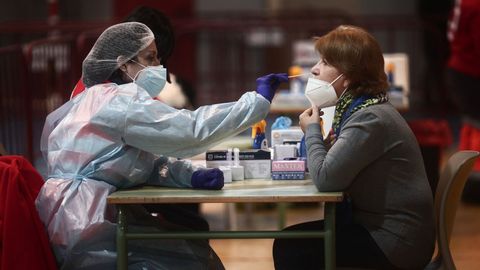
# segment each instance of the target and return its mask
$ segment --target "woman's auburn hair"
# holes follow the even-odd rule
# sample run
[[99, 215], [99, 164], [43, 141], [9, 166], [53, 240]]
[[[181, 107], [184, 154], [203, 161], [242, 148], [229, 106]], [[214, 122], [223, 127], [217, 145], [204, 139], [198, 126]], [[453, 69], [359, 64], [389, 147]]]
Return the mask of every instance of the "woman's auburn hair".
[[339, 70], [349, 81], [348, 89], [355, 95], [375, 95], [385, 93], [388, 88], [387, 77], [384, 70], [384, 59], [379, 45], [373, 36], [363, 29], [355, 26], [341, 25], [323, 36], [315, 38], [315, 47], [325, 61]]

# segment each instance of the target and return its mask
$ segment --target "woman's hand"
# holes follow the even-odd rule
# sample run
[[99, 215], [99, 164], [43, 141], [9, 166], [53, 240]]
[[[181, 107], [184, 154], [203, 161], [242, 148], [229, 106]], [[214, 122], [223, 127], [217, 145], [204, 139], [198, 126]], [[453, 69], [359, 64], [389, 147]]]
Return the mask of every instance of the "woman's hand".
[[320, 125], [321, 120], [320, 115], [321, 117], [324, 113], [323, 111], [319, 111], [318, 107], [311, 107], [303, 112], [299, 117], [299, 123], [302, 130], [305, 133], [307, 126], [311, 124], [315, 123]]

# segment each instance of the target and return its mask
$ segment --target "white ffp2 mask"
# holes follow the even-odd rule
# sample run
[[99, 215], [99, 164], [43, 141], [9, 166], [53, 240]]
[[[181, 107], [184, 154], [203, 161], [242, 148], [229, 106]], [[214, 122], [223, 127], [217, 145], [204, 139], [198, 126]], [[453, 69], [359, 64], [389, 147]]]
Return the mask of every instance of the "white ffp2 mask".
[[339, 97], [337, 95], [333, 85], [343, 74], [341, 74], [330, 83], [325, 81], [314, 78], [309, 78], [307, 82], [305, 90], [305, 94], [312, 104], [320, 108], [324, 108], [329, 107], [335, 105]]
[[166, 83], [166, 69], [161, 65], [157, 66], [148, 66], [139, 72], [135, 81], [135, 83], [147, 91], [152, 98], [156, 97], [163, 89]]
[[163, 89], [166, 83], [167, 71], [162, 65], [154, 66], [146, 66], [133, 60], [131, 61], [143, 67], [143, 69], [137, 72], [137, 74], [132, 78], [126, 71], [125, 73], [133, 82], [144, 89], [153, 98], [157, 96]]

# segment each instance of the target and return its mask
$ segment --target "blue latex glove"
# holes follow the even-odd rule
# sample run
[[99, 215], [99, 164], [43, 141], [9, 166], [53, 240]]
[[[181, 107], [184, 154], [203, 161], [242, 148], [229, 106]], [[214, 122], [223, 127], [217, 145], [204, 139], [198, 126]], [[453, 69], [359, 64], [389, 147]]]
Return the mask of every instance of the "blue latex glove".
[[279, 73], [277, 74], [270, 74], [260, 77], [256, 79], [257, 88], [256, 91], [270, 102], [271, 102], [280, 83], [284, 82], [288, 82], [288, 75], [285, 73]]
[[193, 172], [191, 179], [191, 183], [193, 188], [204, 189], [219, 190], [223, 188], [224, 184], [224, 176], [221, 170], [217, 168], [211, 169], [201, 169]]

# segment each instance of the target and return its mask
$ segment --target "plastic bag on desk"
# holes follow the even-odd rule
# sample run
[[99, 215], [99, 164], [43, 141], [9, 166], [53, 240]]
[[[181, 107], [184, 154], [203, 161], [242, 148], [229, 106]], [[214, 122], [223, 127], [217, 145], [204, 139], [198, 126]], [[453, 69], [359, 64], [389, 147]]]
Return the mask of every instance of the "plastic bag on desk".
[[271, 129], [273, 130], [276, 129], [287, 129], [291, 127], [292, 121], [289, 117], [283, 116], [279, 116], [281, 117], [277, 117], [274, 122]]

